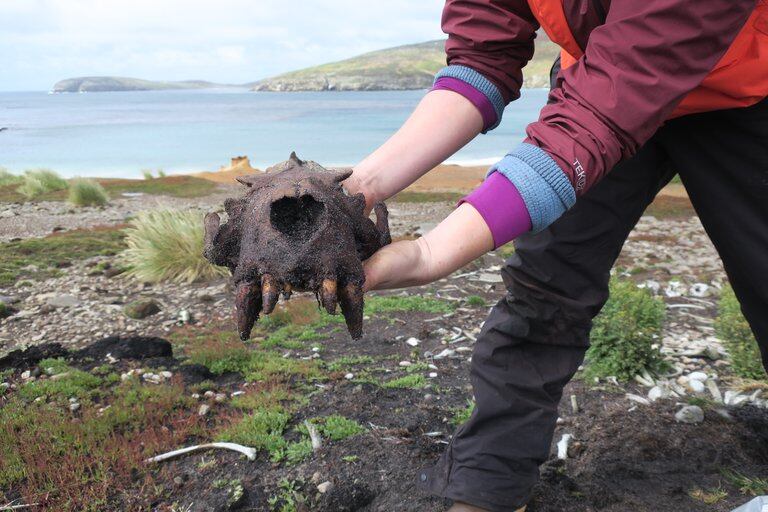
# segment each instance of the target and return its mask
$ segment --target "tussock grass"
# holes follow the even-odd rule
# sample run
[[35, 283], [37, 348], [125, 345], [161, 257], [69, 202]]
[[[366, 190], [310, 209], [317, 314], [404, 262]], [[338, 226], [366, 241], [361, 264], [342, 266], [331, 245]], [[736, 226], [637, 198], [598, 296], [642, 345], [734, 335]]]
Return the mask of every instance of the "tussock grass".
[[67, 189], [67, 182], [52, 170], [44, 169], [30, 170], [25, 172], [22, 185], [16, 190], [29, 199], [37, 197], [46, 193], [61, 190]]
[[722, 290], [719, 307], [719, 315], [715, 323], [716, 334], [724, 343], [729, 353], [732, 369], [738, 376], [749, 379], [768, 380], [766, 373], [761, 362], [761, 355], [755, 337], [742, 313], [740, 305], [731, 286], [727, 285]]
[[610, 286], [610, 298], [599, 315], [595, 318], [591, 335], [591, 346], [587, 353], [588, 364], [585, 373], [589, 378], [613, 376], [621, 380], [629, 380], [646, 369], [652, 372], [657, 372], [665, 369], [667, 365], [656, 345], [659, 341], [665, 314], [665, 304], [659, 299], [652, 296], [648, 290], [640, 289], [631, 281], [612, 279]]
[[70, 182], [68, 193], [68, 202], [73, 205], [78, 207], [91, 206], [101, 206], [109, 203], [109, 197], [104, 187], [94, 180], [88, 179], [75, 179]]
[[15, 175], [11, 173], [4, 167], [0, 167], [0, 186], [5, 186], [18, 184], [22, 182], [23, 178], [19, 176]]
[[185, 283], [208, 280], [227, 275], [226, 269], [212, 265], [203, 256], [203, 240], [204, 234], [203, 215], [197, 211], [163, 210], [141, 212], [125, 231], [127, 248], [122, 254], [122, 259], [129, 268], [128, 274], [142, 281], [149, 282], [171, 281]]

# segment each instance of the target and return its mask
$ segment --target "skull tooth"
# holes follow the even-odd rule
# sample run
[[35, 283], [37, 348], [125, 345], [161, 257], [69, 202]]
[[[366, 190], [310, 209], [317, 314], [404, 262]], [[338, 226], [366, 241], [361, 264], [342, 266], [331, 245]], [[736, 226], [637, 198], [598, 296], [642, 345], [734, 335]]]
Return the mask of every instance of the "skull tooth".
[[262, 312], [265, 314], [269, 314], [273, 312], [278, 300], [280, 288], [275, 278], [269, 274], [265, 274], [262, 278]]
[[251, 331], [255, 322], [257, 321], [261, 307], [261, 296], [258, 284], [249, 281], [245, 281], [238, 284], [236, 289], [235, 312], [237, 323], [237, 327], [240, 338], [244, 341], [249, 339]]
[[362, 337], [363, 314], [363, 292], [361, 286], [356, 284], [350, 283], [343, 287], [339, 293], [339, 299], [342, 311], [350, 334], [353, 339], [358, 339]]
[[324, 279], [321, 286], [320, 295], [321, 302], [323, 306], [329, 314], [335, 314], [337, 305], [337, 282], [330, 279]]

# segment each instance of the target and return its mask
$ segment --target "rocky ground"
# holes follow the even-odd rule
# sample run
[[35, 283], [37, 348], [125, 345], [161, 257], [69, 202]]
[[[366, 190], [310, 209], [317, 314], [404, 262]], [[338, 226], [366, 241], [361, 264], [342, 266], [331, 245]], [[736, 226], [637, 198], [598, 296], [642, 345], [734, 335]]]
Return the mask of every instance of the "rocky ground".
[[[146, 475], [125, 483], [99, 510], [140, 510], [421, 511], [444, 511], [445, 502], [421, 494], [415, 484], [419, 469], [433, 462], [445, 448], [471, 397], [468, 374], [473, 344], [489, 307], [504, 294], [499, 272], [504, 253], [500, 250], [432, 286], [393, 295], [448, 304], [448, 310], [421, 306], [368, 313], [363, 340], [352, 342], [344, 330], [326, 323], [308, 336], [295, 334], [297, 342], [278, 341], [276, 349], [284, 360], [323, 367], [322, 379], [295, 370], [278, 384], [303, 393], [291, 410], [290, 427], [300, 427], [304, 419], [340, 415], [358, 422], [363, 433], [329, 442], [298, 463], [277, 462], [260, 451], [252, 462], [228, 451], [186, 456], [151, 468]], [[673, 370], [666, 376], [640, 375], [631, 383], [573, 381], [566, 390], [555, 440], [563, 447], [554, 446], [531, 505], [531, 511], [673, 511], [700, 510], [727, 511], [748, 500], [768, 471], [768, 390], [760, 386], [746, 387], [731, 376], [725, 350], [713, 331], [719, 289], [726, 280], [722, 267], [697, 218], [689, 215], [666, 219], [643, 217], [623, 250], [615, 271], [651, 290], [667, 304], [667, 316], [660, 344]], [[199, 430], [170, 429], [181, 436], [157, 433], [154, 453], [206, 440], [240, 413], [236, 403], [239, 396], [267, 396], [275, 380], [183, 364], [197, 341], [230, 334], [231, 292], [226, 281], [191, 285], [140, 283], [113, 272], [115, 256], [99, 256], [72, 263], [61, 276], [0, 287], [0, 299], [13, 306], [16, 313], [0, 322], [0, 353], [41, 346], [43, 354], [31, 349], [0, 361], [7, 393], [0, 402], [32, 382], [56, 379], [56, 372], [37, 366], [43, 357], [65, 356], [73, 367], [87, 372], [108, 364], [117, 381], [145, 386], [171, 386], [190, 401], [184, 406]], [[0, 239], [45, 235], [58, 226], [85, 227], [121, 222], [149, 205], [215, 207], [224, 195], [196, 199], [123, 198], [105, 209], [74, 213], [57, 203], [0, 206]], [[450, 203], [391, 204], [394, 236], [414, 236], [426, 230], [452, 208]], [[56, 492], [31, 496], [29, 487], [0, 487], [0, 501], [20, 503], [36, 498], [46, 509], [57, 510]], [[78, 422], [110, 405], [73, 398], [62, 405]], [[120, 346], [152, 346], [147, 353], [120, 352]], [[267, 330], [254, 347], [271, 342], [274, 332]], [[92, 349], [97, 339], [119, 336]], [[385, 384], [406, 377], [404, 386]]]

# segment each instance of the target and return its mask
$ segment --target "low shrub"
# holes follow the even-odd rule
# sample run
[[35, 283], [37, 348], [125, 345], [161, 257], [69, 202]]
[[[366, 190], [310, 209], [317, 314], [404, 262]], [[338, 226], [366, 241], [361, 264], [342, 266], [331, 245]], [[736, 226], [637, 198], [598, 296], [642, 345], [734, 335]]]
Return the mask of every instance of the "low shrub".
[[76, 179], [71, 181], [68, 192], [68, 202], [75, 206], [81, 207], [88, 206], [101, 206], [109, 203], [109, 197], [105, 189], [96, 181], [89, 179]]
[[747, 322], [742, 313], [740, 305], [731, 286], [727, 284], [722, 291], [719, 306], [719, 315], [715, 323], [716, 335], [724, 342], [729, 354], [732, 368], [735, 374], [741, 377], [753, 379], [764, 379], [768, 377], [762, 365], [760, 352], [754, 336]]
[[668, 367], [659, 350], [655, 345], [659, 340], [665, 315], [665, 305], [663, 301], [652, 296], [648, 290], [638, 288], [633, 282], [613, 279], [610, 284], [610, 298], [599, 315], [594, 320], [591, 335], [591, 346], [587, 353], [587, 365], [585, 373], [588, 377], [601, 377], [614, 376], [620, 380], [628, 380], [645, 370], [656, 373]]
[[221, 267], [214, 266], [203, 257], [203, 244], [204, 230], [202, 213], [190, 210], [158, 210], [140, 213], [131, 223], [131, 227], [125, 230], [127, 248], [122, 255], [123, 262], [129, 267], [128, 273], [141, 281], [150, 282], [171, 281], [188, 283], [207, 280], [226, 275], [228, 271]]
[[23, 177], [23, 184], [16, 190], [28, 199], [34, 198], [46, 193], [67, 189], [67, 182], [53, 171], [47, 169], [27, 170]]

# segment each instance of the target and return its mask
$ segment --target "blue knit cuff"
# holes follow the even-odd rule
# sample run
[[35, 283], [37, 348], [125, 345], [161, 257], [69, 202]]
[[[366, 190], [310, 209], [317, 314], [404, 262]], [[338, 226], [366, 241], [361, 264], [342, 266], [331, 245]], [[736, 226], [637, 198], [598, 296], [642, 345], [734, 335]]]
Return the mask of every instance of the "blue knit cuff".
[[547, 153], [538, 147], [530, 144], [522, 143], [489, 170], [489, 175], [495, 172], [499, 172], [509, 179], [515, 186], [521, 195], [528, 209], [531, 219], [533, 232], [539, 232], [550, 225], [576, 203], [576, 194], [567, 176]]
[[495, 124], [485, 131], [489, 131], [497, 127], [501, 122], [505, 106], [506, 106], [503, 97], [497, 87], [480, 73], [469, 67], [457, 65], [452, 65], [446, 67], [439, 71], [435, 77], [435, 81], [441, 78], [446, 77], [454, 78], [462, 81], [470, 85], [486, 96], [491, 103], [497, 115], [497, 119]]

